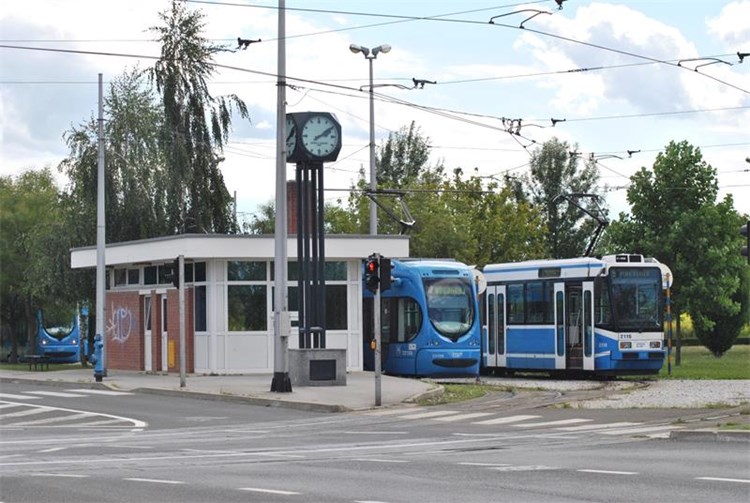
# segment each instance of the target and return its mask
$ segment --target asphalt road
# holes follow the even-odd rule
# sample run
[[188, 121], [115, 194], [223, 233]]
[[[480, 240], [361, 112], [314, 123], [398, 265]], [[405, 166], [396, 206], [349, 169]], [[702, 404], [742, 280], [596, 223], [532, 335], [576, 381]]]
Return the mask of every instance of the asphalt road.
[[135, 393], [103, 394], [88, 390], [25, 384], [3, 384], [0, 396], [0, 496], [1, 502], [225, 502], [241, 501], [320, 502], [487, 502], [491, 501], [566, 502], [718, 501], [746, 503], [750, 496], [750, 450], [747, 443], [692, 442], [667, 440], [668, 432], [685, 424], [674, 421], [691, 413], [684, 411], [625, 410], [611, 411], [546, 408], [510, 401], [501, 394], [486, 400], [458, 405], [329, 414]]

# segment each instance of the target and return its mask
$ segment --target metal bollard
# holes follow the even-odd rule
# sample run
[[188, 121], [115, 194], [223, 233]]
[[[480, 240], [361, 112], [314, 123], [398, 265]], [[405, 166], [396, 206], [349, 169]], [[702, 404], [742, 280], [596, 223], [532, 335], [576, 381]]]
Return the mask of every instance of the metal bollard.
[[94, 339], [94, 351], [90, 357], [90, 361], [94, 364], [94, 376], [96, 382], [101, 382], [104, 374], [102, 353], [103, 349], [103, 344], [101, 335], [97, 334]]

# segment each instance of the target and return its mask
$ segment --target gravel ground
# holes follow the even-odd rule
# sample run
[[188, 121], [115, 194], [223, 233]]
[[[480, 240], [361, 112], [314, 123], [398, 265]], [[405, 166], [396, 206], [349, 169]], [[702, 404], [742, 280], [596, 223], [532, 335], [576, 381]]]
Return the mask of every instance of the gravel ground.
[[750, 406], [750, 380], [665, 380], [643, 381], [607, 381], [528, 379], [482, 377], [482, 383], [516, 388], [539, 389], [563, 391], [601, 390], [607, 393], [608, 397], [571, 402], [572, 407], [591, 409], [646, 408], [692, 408], [715, 407], [733, 407], [745, 404]]
[[580, 408], [595, 409], [618, 408], [693, 408], [738, 406], [744, 404], [750, 404], [750, 381], [746, 380], [668, 380], [648, 382], [643, 388], [633, 389], [611, 395], [606, 398], [579, 402], [573, 405]]

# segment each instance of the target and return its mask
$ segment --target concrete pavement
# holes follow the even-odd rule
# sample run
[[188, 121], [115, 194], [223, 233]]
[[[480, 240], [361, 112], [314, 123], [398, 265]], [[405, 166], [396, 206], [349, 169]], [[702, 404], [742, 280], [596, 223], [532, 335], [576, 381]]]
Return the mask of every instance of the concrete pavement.
[[[293, 386], [292, 392], [285, 393], [271, 392], [272, 374], [217, 375], [202, 375], [188, 374], [182, 388], [179, 373], [154, 374], [136, 371], [110, 370], [101, 383], [95, 381], [92, 369], [81, 368], [55, 371], [0, 371], [0, 382], [29, 381], [68, 386], [72, 384], [106, 388], [115, 390], [148, 392], [158, 394], [184, 395], [205, 399], [233, 401], [266, 406], [276, 406], [318, 411], [335, 412], [375, 408], [375, 381], [373, 372], [353, 372], [347, 373], [345, 386]], [[442, 386], [415, 379], [407, 379], [383, 375], [381, 379], [381, 406], [394, 406], [407, 402], [414, 401], [423, 396], [442, 393]]]

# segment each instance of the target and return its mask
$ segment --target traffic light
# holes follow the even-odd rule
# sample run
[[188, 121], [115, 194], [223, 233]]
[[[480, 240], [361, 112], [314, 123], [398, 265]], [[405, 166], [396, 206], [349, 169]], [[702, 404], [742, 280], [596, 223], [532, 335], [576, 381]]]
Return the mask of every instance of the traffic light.
[[377, 291], [380, 283], [379, 272], [379, 261], [377, 255], [375, 254], [369, 256], [365, 264], [365, 284], [367, 289], [374, 293]]
[[382, 257], [380, 259], [380, 290], [384, 291], [388, 290], [391, 286], [391, 259]]
[[750, 220], [746, 224], [740, 227], [740, 234], [746, 238], [746, 244], [742, 247], [741, 254], [747, 258], [749, 265], [750, 263]]

